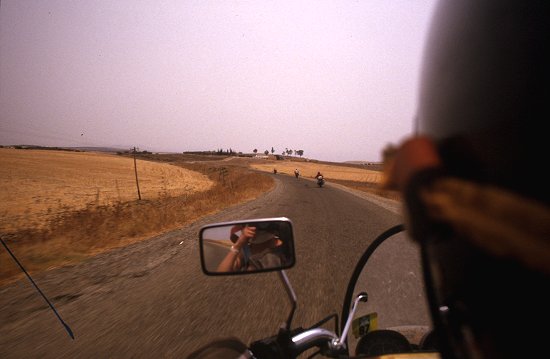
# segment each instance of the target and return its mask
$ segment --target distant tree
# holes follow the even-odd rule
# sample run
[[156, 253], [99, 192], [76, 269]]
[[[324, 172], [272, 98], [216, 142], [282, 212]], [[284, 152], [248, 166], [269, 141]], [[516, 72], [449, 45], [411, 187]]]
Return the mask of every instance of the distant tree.
[[271, 153], [273, 154], [275, 151], [273, 147], [272, 146]]
[[268, 150], [265, 150], [264, 153], [266, 156], [270, 153], [269, 152]]
[[293, 151], [292, 149], [287, 149], [287, 153], [288, 155], [292, 155]]
[[255, 147], [255, 149], [253, 149], [253, 151], [256, 155], [258, 151]]
[[294, 152], [298, 153], [296, 154], [299, 155], [301, 158], [303, 156], [304, 150], [298, 150]]

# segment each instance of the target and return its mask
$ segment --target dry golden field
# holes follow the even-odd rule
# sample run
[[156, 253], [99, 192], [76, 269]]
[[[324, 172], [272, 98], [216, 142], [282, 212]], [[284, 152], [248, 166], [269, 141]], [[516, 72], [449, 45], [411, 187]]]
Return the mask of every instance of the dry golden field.
[[[138, 175], [142, 200], [138, 200], [132, 158], [99, 153], [40, 150], [20, 150], [0, 148], [0, 179], [3, 189], [0, 199], [0, 235], [29, 271], [34, 273], [64, 265], [76, 263], [96, 254], [133, 243], [186, 225], [206, 215], [214, 213], [233, 205], [251, 200], [270, 190], [275, 185], [271, 178], [260, 173], [251, 172], [246, 166], [232, 166], [223, 161], [194, 161], [180, 155], [157, 155], [153, 158], [141, 155], [137, 162]], [[23, 275], [4, 250], [0, 250], [0, 285], [11, 282]]]
[[[0, 184], [2, 189], [0, 197], [0, 232], [9, 232], [22, 229], [41, 227], [54, 217], [64, 212], [83, 209], [88, 206], [111, 205], [115, 203], [132, 201], [138, 199], [133, 159], [103, 153], [7, 149], [1, 148], [0, 153]], [[137, 160], [138, 173], [140, 192], [143, 199], [154, 199], [164, 196], [174, 197], [208, 190], [214, 184], [205, 175], [168, 164]]]

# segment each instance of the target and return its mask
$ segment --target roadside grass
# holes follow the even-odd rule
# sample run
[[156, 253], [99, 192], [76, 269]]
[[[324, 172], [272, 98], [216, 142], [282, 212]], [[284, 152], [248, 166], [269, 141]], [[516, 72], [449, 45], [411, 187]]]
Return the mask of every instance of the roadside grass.
[[367, 182], [353, 181], [333, 179], [330, 182], [334, 182], [349, 188], [369, 193], [382, 197], [398, 201], [401, 201], [401, 197], [398, 191], [390, 190], [383, 189], [380, 183], [376, 182]]
[[[174, 197], [170, 197], [167, 193], [161, 194], [158, 199], [115, 203], [108, 205], [98, 205], [90, 202], [84, 209], [65, 211], [50, 219], [46, 226], [35, 229], [29, 229], [8, 233], [2, 233], [2, 237], [29, 272], [34, 273], [61, 266], [76, 263], [96, 254], [133, 243], [189, 224], [203, 216], [217, 212], [232, 205], [252, 200], [273, 187], [273, 180], [268, 176], [240, 167], [206, 163], [170, 163], [205, 174], [215, 185], [207, 191]], [[22, 273], [3, 249], [0, 253], [0, 285], [11, 282], [21, 277]]]

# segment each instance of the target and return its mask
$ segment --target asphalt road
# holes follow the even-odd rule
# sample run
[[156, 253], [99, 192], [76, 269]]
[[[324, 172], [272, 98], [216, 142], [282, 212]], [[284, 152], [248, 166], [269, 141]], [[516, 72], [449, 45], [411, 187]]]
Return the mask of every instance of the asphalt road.
[[[278, 181], [275, 189], [258, 200], [230, 208], [185, 228], [98, 256], [78, 265], [54, 270], [34, 278], [75, 333], [75, 340], [70, 339], [49, 308], [26, 279], [0, 289], [0, 358], [183, 358], [192, 351], [216, 338], [232, 336], [248, 342], [275, 334], [288, 315], [290, 307], [285, 291], [276, 273], [225, 277], [209, 277], [201, 273], [198, 244], [198, 230], [203, 224], [230, 220], [285, 216], [293, 221], [298, 264], [286, 272], [299, 299], [293, 325], [306, 327], [333, 313], [340, 313], [347, 284], [356, 262], [371, 241], [388, 228], [402, 222], [397, 203], [383, 200], [370, 200], [339, 189], [328, 181], [327, 186], [320, 188], [311, 180], [273, 174]], [[380, 327], [403, 325], [429, 325], [423, 292], [417, 247], [403, 234], [399, 234], [380, 246], [360, 279], [360, 289], [369, 291], [370, 301], [359, 309], [363, 313], [374, 311], [378, 313]]]

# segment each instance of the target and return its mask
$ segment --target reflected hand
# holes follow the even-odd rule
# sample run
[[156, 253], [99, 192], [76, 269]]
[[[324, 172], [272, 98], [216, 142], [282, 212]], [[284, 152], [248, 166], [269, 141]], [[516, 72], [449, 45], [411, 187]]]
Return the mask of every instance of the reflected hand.
[[240, 249], [241, 248], [245, 245], [248, 244], [249, 240], [255, 236], [256, 232], [256, 227], [247, 227], [249, 226], [245, 227], [241, 230], [241, 234], [236, 242], [234, 246]]

